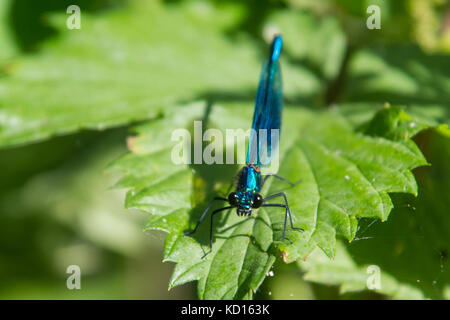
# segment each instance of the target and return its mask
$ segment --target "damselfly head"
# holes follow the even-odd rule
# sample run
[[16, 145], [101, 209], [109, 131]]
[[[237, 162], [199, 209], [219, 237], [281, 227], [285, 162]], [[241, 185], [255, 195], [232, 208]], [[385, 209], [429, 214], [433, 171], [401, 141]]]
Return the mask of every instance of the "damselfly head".
[[260, 207], [263, 203], [263, 199], [261, 195], [257, 193], [249, 192], [233, 192], [228, 195], [228, 200], [231, 206], [236, 207], [238, 216], [249, 216], [252, 214], [252, 210]]

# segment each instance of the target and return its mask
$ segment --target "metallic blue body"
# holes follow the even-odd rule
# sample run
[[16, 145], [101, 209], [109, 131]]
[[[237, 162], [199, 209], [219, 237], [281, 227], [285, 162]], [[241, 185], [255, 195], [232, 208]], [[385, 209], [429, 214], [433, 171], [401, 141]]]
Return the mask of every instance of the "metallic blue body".
[[255, 194], [260, 191], [261, 185], [261, 174], [259, 168], [253, 165], [248, 164], [240, 170], [237, 176], [236, 189], [236, 193], [238, 197], [239, 201], [239, 205], [237, 209], [239, 215], [250, 215], [254, 197]]
[[[239, 215], [250, 215], [255, 194], [259, 192], [261, 187], [261, 175], [260, 168], [270, 164], [270, 152], [274, 147], [270, 138], [274, 133], [271, 129], [277, 129], [277, 132], [281, 127], [281, 114], [283, 105], [281, 73], [279, 62], [278, 62], [282, 47], [282, 39], [279, 35], [274, 38], [271, 47], [269, 57], [263, 64], [255, 103], [255, 107], [252, 125], [252, 132], [250, 136], [249, 145], [247, 152], [247, 165], [237, 174], [236, 190], [239, 200], [239, 204], [237, 210]], [[268, 138], [260, 141], [259, 134], [261, 129], [267, 130]], [[261, 156], [260, 151], [266, 148], [268, 154]]]

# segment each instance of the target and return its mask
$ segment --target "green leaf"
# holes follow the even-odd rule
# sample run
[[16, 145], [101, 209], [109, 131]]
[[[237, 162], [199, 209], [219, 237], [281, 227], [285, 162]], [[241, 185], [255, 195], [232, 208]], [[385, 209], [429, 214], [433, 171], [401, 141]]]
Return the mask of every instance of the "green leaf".
[[[412, 120], [407, 123], [402, 121], [404, 125], [407, 124], [412, 130], [419, 122], [422, 129], [434, 129], [444, 135], [447, 135], [446, 125], [441, 123], [446, 113], [442, 106], [429, 106], [425, 108], [418, 106], [400, 106], [396, 105], [391, 107], [390, 103], [386, 103], [383, 105], [376, 103], [351, 102], [349, 103], [341, 103], [333, 105], [332, 108], [338, 111], [342, 115], [357, 129], [364, 132], [377, 112], [379, 112], [381, 108], [386, 108], [384, 115], [380, 114], [378, 117], [384, 117], [388, 118], [392, 116], [395, 119], [396, 110], [398, 109], [407, 113], [408, 117], [417, 122], [413, 125], [411, 125]], [[393, 123], [386, 125], [393, 127], [390, 129], [394, 129], [399, 124]], [[408, 132], [408, 137], [412, 137], [411, 136]], [[401, 134], [400, 138], [404, 138]]]
[[[304, 279], [308, 281], [329, 285], [339, 285], [340, 293], [343, 294], [357, 291], [368, 290], [368, 281], [370, 286], [372, 281], [376, 281], [375, 279], [379, 279], [379, 285], [371, 287], [373, 291], [387, 295], [395, 299], [424, 299], [425, 297], [420, 290], [408, 284], [399, 282], [389, 274], [382, 270], [378, 271], [377, 266], [368, 264], [362, 265], [357, 264], [346, 250], [345, 245], [338, 241], [336, 251], [336, 258], [332, 261], [322, 252], [315, 249], [305, 261], [298, 261], [300, 268], [305, 271]], [[373, 280], [369, 277], [373, 277]], [[374, 273], [379, 272], [379, 274]]]
[[[448, 266], [448, 256], [450, 240], [450, 220], [448, 216], [449, 199], [447, 195], [450, 187], [450, 171], [448, 167], [448, 160], [450, 156], [450, 138], [428, 131], [417, 138], [422, 145], [426, 141], [427, 155], [433, 166], [420, 169], [417, 173], [421, 188], [421, 192], [417, 198], [397, 195], [391, 219], [382, 225], [375, 220], [364, 221], [354, 241], [348, 245], [339, 244], [334, 261], [324, 258], [324, 254], [314, 251], [305, 262], [299, 262], [302, 269], [306, 271], [305, 279], [325, 284], [339, 285], [342, 293], [354, 291], [367, 290], [366, 282], [368, 278], [367, 267], [371, 265], [378, 267], [380, 271], [381, 288], [375, 291], [400, 299], [449, 299], [450, 270]], [[388, 110], [384, 109], [374, 119], [378, 118]]]
[[384, 102], [415, 107], [420, 107], [422, 116], [428, 112], [435, 112], [436, 108], [441, 108], [440, 122], [450, 123], [450, 72], [450, 64], [447, 56], [438, 54], [426, 54], [415, 45], [392, 45], [384, 47], [372, 47], [358, 50], [351, 59], [349, 63], [347, 80], [341, 96], [342, 101], [350, 102], [384, 104]]
[[[174, 5], [164, 5], [157, 1], [132, 0], [123, 8], [108, 11], [94, 15], [83, 11], [81, 30], [67, 30], [66, 25], [66, 15], [50, 15], [49, 21], [59, 32], [59, 37], [45, 43], [38, 54], [30, 55], [15, 60], [9, 70], [9, 75], [0, 79], [0, 147], [30, 142], [83, 129], [103, 129], [157, 116], [161, 109], [182, 101], [188, 101], [198, 97], [214, 98], [218, 96], [234, 99], [247, 99], [248, 93], [256, 90], [255, 75], [259, 73], [261, 58], [253, 40], [241, 33], [232, 38], [226, 34], [240, 19], [241, 7], [236, 4], [218, 8], [207, 2], [184, 2]], [[298, 65], [296, 68], [285, 68], [285, 96], [307, 96], [317, 93], [321, 87], [315, 75]]]
[[444, 124], [440, 125], [434, 120], [420, 115], [414, 115], [414, 112], [410, 113], [405, 112], [403, 107], [395, 106], [385, 105], [366, 126], [365, 133], [369, 135], [379, 136], [396, 141], [406, 140], [413, 137], [418, 133], [429, 128], [436, 128], [437, 131], [447, 136], [450, 136], [450, 131], [447, 125]]
[[[0, 79], [0, 145], [9, 145], [44, 139], [51, 135], [67, 133], [85, 128], [102, 130], [108, 127], [154, 117], [162, 107], [182, 99], [187, 99], [219, 89], [224, 92], [246, 88], [254, 83], [253, 74], [258, 73], [259, 63], [256, 54], [248, 41], [226, 39], [222, 34], [228, 25], [236, 19], [237, 10], [224, 13], [205, 3], [201, 5], [187, 4], [174, 7], [162, 6], [158, 1], [137, 1], [130, 1], [129, 7], [96, 15], [83, 12], [82, 30], [68, 30], [65, 26], [66, 16], [52, 16], [51, 20], [60, 33], [60, 37], [48, 42], [37, 55], [27, 56], [16, 61], [9, 76]], [[238, 71], [243, 75], [238, 78], [234, 76]], [[242, 72], [242, 65], [247, 68], [248, 72]]]
[[14, 56], [17, 52], [17, 48], [14, 43], [11, 31], [7, 23], [8, 21], [8, 11], [11, 5], [12, 1], [8, 0], [5, 0], [0, 3], [0, 49], [0, 76], [3, 71], [2, 69], [3, 65], [6, 61]]
[[[421, 180], [423, 188], [420, 196], [416, 199], [397, 196], [396, 206], [388, 222], [382, 224], [367, 220], [353, 242], [344, 246], [343, 244], [338, 245], [335, 260], [326, 259], [320, 251], [314, 251], [305, 262], [299, 262], [300, 267], [306, 271], [305, 279], [323, 284], [340, 285], [341, 293], [368, 290], [366, 284], [369, 277], [368, 266], [374, 266], [380, 270], [381, 287], [374, 291], [399, 299], [449, 299], [450, 270], [448, 264], [450, 219], [448, 219], [448, 209], [449, 201], [447, 197], [449, 169], [439, 164], [437, 168], [428, 168]], [[448, 155], [450, 141], [439, 141], [445, 139], [434, 137], [433, 147], [442, 151], [444, 145], [445, 155]], [[440, 174], [443, 179], [436, 179], [435, 174]]]
[[202, 260], [203, 253], [208, 249], [209, 221], [205, 222], [193, 238], [182, 235], [192, 227], [215, 192], [225, 197], [238, 167], [227, 165], [173, 165], [170, 154], [175, 143], [170, 141], [172, 130], [182, 127], [192, 128], [192, 120], [207, 117], [208, 127], [226, 129], [249, 127], [252, 110], [248, 105], [238, 103], [212, 106], [210, 111], [205, 104], [200, 103], [167, 110], [166, 117], [138, 128], [137, 135], [128, 142], [131, 152], [111, 167], [125, 175], [116, 185], [132, 189], [127, 194], [126, 205], [152, 213], [146, 228], [162, 230], [168, 233], [165, 245], [164, 260], [177, 263], [169, 287], [198, 279], [199, 298], [210, 299], [250, 298], [261, 283], [276, 258], [281, 258], [286, 262], [292, 262], [309, 254], [315, 247], [319, 247], [330, 257], [334, 257], [337, 235], [352, 241], [357, 229], [358, 219], [364, 217], [386, 220], [393, 206], [388, 193], [395, 192], [417, 193], [417, 185], [410, 169], [427, 164], [425, 160], [412, 140], [392, 141], [382, 137], [371, 137], [355, 131], [349, 123], [337, 112], [313, 112], [302, 108], [286, 106], [285, 110], [280, 157], [281, 166], [278, 174], [292, 181], [303, 180], [297, 186], [288, 188], [280, 182], [269, 180], [263, 191], [264, 196], [284, 190], [288, 198], [295, 226], [303, 228], [304, 232], [293, 231], [288, 228], [287, 236], [294, 241], [293, 245], [282, 239], [284, 212], [271, 208], [260, 209], [249, 220], [238, 217], [231, 211], [220, 214], [215, 222], [213, 251]]

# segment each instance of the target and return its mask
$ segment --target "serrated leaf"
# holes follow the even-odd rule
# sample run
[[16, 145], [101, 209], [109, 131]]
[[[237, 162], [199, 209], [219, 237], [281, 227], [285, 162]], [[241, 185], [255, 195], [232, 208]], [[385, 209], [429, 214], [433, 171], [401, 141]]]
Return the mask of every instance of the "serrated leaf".
[[[221, 34], [228, 22], [211, 6], [202, 9], [189, 5], [172, 8], [161, 5], [159, 1], [130, 1], [128, 9], [110, 11], [99, 16], [93, 16], [83, 12], [82, 30], [67, 30], [64, 16], [53, 16], [53, 23], [61, 33], [61, 37], [48, 43], [38, 55], [26, 57], [16, 61], [9, 77], [2, 78], [0, 84], [1, 121], [0, 145], [8, 145], [43, 139], [53, 134], [62, 134], [85, 128], [101, 129], [134, 121], [154, 117], [161, 107], [181, 99], [191, 98], [213, 89], [227, 90], [245, 88], [250, 82], [243, 77], [238, 80], [231, 76], [237, 71], [234, 61], [238, 59], [254, 73], [258, 70], [254, 52], [247, 42], [226, 40]], [[233, 14], [224, 16], [232, 21]], [[215, 67], [217, 59], [221, 60], [220, 64]]]
[[[449, 237], [450, 221], [447, 216], [448, 201], [445, 196], [448, 185], [447, 179], [436, 181], [430, 168], [426, 174], [421, 194], [416, 200], [400, 196], [391, 218], [387, 223], [381, 224], [374, 221], [367, 221], [356, 237], [355, 241], [347, 245], [339, 244], [334, 261], [326, 258], [322, 252], [314, 251], [305, 262], [299, 262], [300, 267], [306, 272], [305, 279], [314, 282], [331, 285], [339, 285], [342, 293], [369, 290], [367, 283], [373, 283], [371, 279], [378, 278], [380, 286], [370, 289], [397, 299], [449, 299], [448, 291], [450, 279], [447, 254], [449, 250]], [[442, 149], [443, 144], [448, 152], [449, 142], [441, 141], [433, 147]], [[448, 178], [448, 169], [441, 166], [438, 170], [441, 175]], [[378, 274], [374, 274], [376, 267]]]
[[[379, 117], [386, 118], [387, 122], [389, 118], [396, 118], [395, 114], [400, 111], [405, 111], [410, 119], [407, 124], [410, 128], [404, 128], [408, 130], [414, 129], [415, 125], [419, 123], [421, 129], [435, 129], [444, 135], [448, 135], [448, 130], [446, 124], [441, 124], [442, 120], [445, 116], [445, 109], [439, 106], [430, 106], [426, 108], [415, 106], [400, 106], [396, 105], [391, 107], [389, 103], [382, 105], [378, 103], [360, 103], [343, 103], [335, 104], [332, 108], [339, 112], [341, 114], [356, 128], [361, 131], [365, 131], [375, 115], [382, 108], [387, 108], [383, 115], [379, 115]], [[397, 123], [386, 124], [393, 129], [398, 125]], [[399, 118], [398, 120], [402, 120], [404, 126], [406, 125], [405, 121]], [[417, 123], [410, 124], [416, 120]], [[409, 131], [407, 136], [411, 137]], [[404, 138], [400, 133], [399, 137]]]
[[396, 207], [390, 220], [384, 224], [380, 224], [375, 220], [364, 221], [363, 225], [357, 234], [355, 241], [347, 245], [339, 244], [334, 260], [329, 260], [320, 252], [315, 252], [304, 262], [298, 262], [302, 269], [306, 271], [305, 278], [311, 281], [331, 285], [339, 285], [342, 293], [357, 291], [368, 290], [367, 283], [370, 276], [374, 277], [374, 269], [367, 271], [369, 265], [379, 269], [380, 286], [375, 291], [397, 299], [449, 299], [450, 270], [448, 266], [450, 223], [448, 216], [449, 199], [448, 194], [450, 172], [448, 168], [448, 160], [450, 156], [450, 141], [447, 137], [435, 134], [429, 131], [418, 140], [427, 140], [427, 156], [434, 165], [422, 169], [417, 173], [421, 183], [421, 192], [415, 200], [405, 196], [396, 196]]
[[[280, 257], [276, 249], [280, 251], [285, 262], [291, 262], [308, 255], [315, 247], [319, 247], [330, 257], [334, 256], [337, 236], [352, 240], [355, 235], [359, 218], [364, 217], [386, 220], [393, 206], [388, 193], [395, 192], [417, 193], [417, 185], [410, 170], [427, 163], [413, 141], [392, 141], [382, 137], [372, 137], [355, 131], [347, 121], [336, 112], [314, 112], [301, 108], [286, 107], [283, 121], [282, 146], [280, 152], [281, 167], [278, 174], [292, 181], [303, 181], [291, 189], [277, 182], [268, 182], [262, 193], [268, 195], [284, 190], [288, 198], [295, 225], [306, 231], [298, 232], [288, 229], [288, 237], [293, 240], [294, 245], [282, 240], [284, 214], [275, 208], [260, 208], [257, 214], [248, 219], [237, 217], [233, 211], [222, 213], [215, 221], [213, 251], [202, 260], [203, 253], [208, 249], [208, 218], [193, 238], [182, 235], [195, 223], [215, 188], [222, 196], [226, 194], [236, 167], [216, 165], [212, 168], [206, 165], [180, 166], [171, 164], [170, 151], [175, 142], [170, 142], [171, 131], [177, 128], [184, 122], [184, 127], [191, 128], [193, 119], [203, 119], [207, 106], [200, 103], [168, 110], [168, 116], [137, 129], [139, 133], [130, 144], [132, 153], [115, 163], [113, 167], [125, 175], [118, 185], [132, 188], [127, 197], [127, 205], [153, 213], [146, 228], [168, 231], [164, 260], [177, 262], [169, 287], [198, 279], [198, 291], [201, 299], [236, 299], [249, 298], [259, 286], [276, 258]], [[248, 106], [237, 103], [223, 106], [215, 105], [208, 112], [208, 126], [222, 129], [229, 128], [243, 128], [250, 123], [252, 109]]]
[[[18, 58], [9, 66], [7, 76], [0, 78], [0, 146], [7, 146], [35, 141], [84, 129], [101, 129], [156, 117], [163, 108], [181, 101], [190, 101], [199, 97], [229, 96], [233, 98], [246, 98], [256, 87], [254, 75], [259, 73], [261, 59], [254, 40], [243, 34], [232, 38], [226, 32], [240, 20], [241, 10], [240, 5], [229, 5], [219, 8], [206, 1], [181, 2], [175, 5], [166, 5], [158, 1], [129, 0], [124, 7], [95, 15], [82, 11], [82, 30], [67, 30], [65, 8], [61, 3], [60, 14], [49, 15], [48, 21], [59, 31], [59, 37], [44, 43], [39, 53]], [[300, 66], [286, 69], [284, 76], [286, 80], [285, 92], [286, 96], [311, 95], [320, 91], [320, 84], [315, 75]]]
[[383, 109], [378, 112], [375, 116], [366, 126], [365, 133], [369, 135], [377, 136], [381, 136], [391, 140], [397, 141], [406, 140], [413, 137], [418, 133], [426, 129], [437, 127], [437, 130], [445, 135], [450, 136], [450, 131], [446, 125], [439, 125], [433, 120], [415, 116], [407, 113], [402, 107], [386, 105]]

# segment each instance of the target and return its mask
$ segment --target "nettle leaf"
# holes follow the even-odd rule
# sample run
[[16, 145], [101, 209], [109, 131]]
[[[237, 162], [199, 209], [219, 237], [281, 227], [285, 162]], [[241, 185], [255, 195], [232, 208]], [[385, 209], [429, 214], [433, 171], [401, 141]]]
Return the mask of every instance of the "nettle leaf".
[[[384, 125], [392, 130], [400, 123], [406, 124], [407, 138], [411, 138], [414, 132], [419, 132], [416, 126], [422, 130], [429, 129], [433, 129], [444, 135], [448, 135], [447, 124], [442, 124], [442, 120], [445, 116], [445, 111], [442, 107], [438, 106], [424, 108], [416, 106], [400, 106], [396, 105], [392, 106], [388, 103], [381, 104], [377, 103], [352, 102], [348, 103], [341, 103], [333, 105], [331, 108], [336, 110], [342, 115], [359, 131], [365, 131], [373, 120], [376, 113], [381, 113], [376, 117], [385, 119], [379, 119], [388, 123]], [[389, 117], [393, 120], [397, 119], [399, 121], [390, 123]], [[405, 130], [402, 137], [401, 133], [398, 137], [404, 139]], [[380, 131], [380, 134], [385, 135], [388, 133]], [[380, 112], [381, 108], [385, 108], [385, 111]], [[402, 112], [407, 113], [406, 117]]]
[[[421, 186], [421, 191], [418, 197], [413, 199], [407, 195], [395, 195], [395, 208], [390, 219], [382, 224], [376, 220], [360, 221], [361, 226], [354, 241], [347, 245], [339, 244], [334, 260], [327, 259], [317, 250], [312, 253], [305, 262], [299, 262], [300, 267], [306, 272], [305, 278], [314, 282], [339, 285], [342, 292], [368, 290], [367, 281], [370, 276], [374, 276], [374, 267], [379, 269], [380, 288], [372, 288], [377, 292], [399, 299], [450, 299], [450, 270], [448, 264], [448, 253], [450, 249], [450, 220], [448, 216], [449, 199], [447, 195], [450, 187], [450, 171], [448, 165], [450, 154], [450, 138], [428, 131], [419, 137], [419, 141], [425, 139], [427, 143], [427, 155], [434, 166], [420, 169], [417, 173]], [[369, 265], [371, 269], [367, 272]]]
[[[54, 134], [62, 134], [86, 128], [101, 130], [108, 127], [157, 116], [160, 108], [181, 99], [190, 99], [207, 91], [219, 88], [224, 91], [244, 88], [255, 81], [250, 75], [258, 72], [259, 66], [257, 55], [247, 41], [231, 41], [222, 36], [223, 30], [236, 19], [237, 11], [222, 15], [212, 7], [198, 8], [189, 4], [172, 7], [164, 6], [157, 1], [152, 2], [135, 0], [128, 3], [127, 7], [95, 15], [83, 12], [82, 19], [82, 30], [67, 30], [66, 25], [65, 6], [61, 6], [61, 15], [53, 15], [50, 20], [60, 33], [60, 37], [46, 43], [37, 55], [23, 57], [14, 62], [10, 75], [0, 79], [0, 145], [8, 145], [43, 139]], [[233, 75], [242, 70], [243, 65], [250, 71], [237, 79]], [[239, 66], [235, 63], [236, 59], [243, 62]]]
[[[237, 4], [224, 6], [219, 8], [208, 2], [183, 2], [167, 6], [157, 1], [131, 0], [119, 9], [93, 14], [82, 11], [82, 30], [70, 30], [66, 28], [66, 7], [61, 3], [61, 15], [49, 15], [49, 22], [60, 32], [58, 37], [44, 43], [39, 53], [18, 58], [9, 66], [7, 76], [0, 78], [0, 146], [6, 146], [44, 139], [57, 134], [64, 134], [83, 129], [102, 129], [155, 117], [166, 106], [203, 97], [229, 96], [234, 99], [245, 99], [254, 92], [255, 74], [259, 74], [261, 57], [254, 40], [244, 34], [233, 37], [227, 35], [230, 29], [240, 21], [243, 9]], [[315, 75], [300, 66], [285, 69], [284, 76], [286, 81], [285, 92], [287, 96], [298, 95], [309, 96], [317, 93], [321, 87]]]
[[417, 186], [411, 169], [428, 164], [412, 140], [392, 141], [382, 137], [369, 136], [355, 130], [337, 111], [313, 112], [303, 108], [287, 106], [284, 112], [279, 174], [291, 181], [303, 180], [294, 187], [287, 187], [281, 182], [269, 180], [262, 193], [266, 196], [282, 190], [286, 192], [292, 213], [295, 226], [303, 228], [304, 232], [288, 230], [287, 236], [294, 241], [293, 245], [282, 239], [284, 212], [273, 208], [261, 208], [251, 218], [245, 219], [238, 217], [233, 210], [220, 214], [214, 224], [214, 243], [212, 252], [203, 259], [204, 252], [208, 250], [209, 224], [208, 218], [193, 237], [183, 236], [184, 232], [192, 228], [209, 200], [216, 194], [226, 196], [230, 190], [233, 176], [240, 167], [232, 165], [174, 165], [171, 160], [171, 152], [176, 142], [171, 142], [171, 133], [178, 127], [192, 128], [194, 119], [207, 119], [207, 126], [211, 128], [229, 129], [249, 127], [252, 111], [250, 106], [239, 103], [228, 103], [223, 106], [198, 103], [168, 110], [166, 117], [137, 128], [136, 136], [129, 140], [131, 153], [114, 163], [112, 168], [125, 175], [118, 183], [119, 187], [131, 188], [127, 195], [126, 205], [152, 213], [146, 228], [162, 230], [168, 233], [165, 245], [164, 260], [177, 263], [170, 281], [170, 287], [198, 279], [198, 297], [205, 299], [236, 299], [251, 298], [277, 257], [288, 263], [307, 256], [317, 246], [330, 258], [335, 257], [336, 237], [342, 237], [350, 241], [354, 238], [358, 224], [358, 219], [364, 217], [386, 220], [393, 206], [388, 193], [403, 192], [417, 194]]
[[365, 133], [369, 135], [377, 136], [381, 136], [394, 141], [407, 140], [423, 130], [430, 128], [436, 128], [436, 130], [446, 136], [450, 136], [450, 130], [446, 124], [439, 125], [434, 119], [425, 117], [420, 115], [415, 115], [414, 112], [410, 113], [405, 112], [404, 107], [385, 105], [366, 126]]

